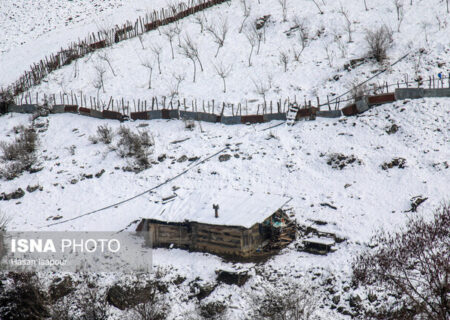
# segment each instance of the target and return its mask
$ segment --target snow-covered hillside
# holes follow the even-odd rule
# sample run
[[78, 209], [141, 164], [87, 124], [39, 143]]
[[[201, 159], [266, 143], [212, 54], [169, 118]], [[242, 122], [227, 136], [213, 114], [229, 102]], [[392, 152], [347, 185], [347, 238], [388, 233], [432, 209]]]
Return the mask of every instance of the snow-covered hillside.
[[[98, 125], [107, 124], [117, 130], [120, 123], [67, 114], [55, 115], [38, 119], [38, 123], [48, 123], [48, 129], [40, 133], [39, 159], [42, 170], [33, 174], [27, 173], [11, 181], [2, 181], [0, 191], [7, 193], [29, 186], [40, 185], [44, 190], [32, 192], [17, 200], [1, 201], [1, 209], [11, 217], [10, 230], [118, 230], [136, 228], [135, 220], [148, 216], [155, 210], [162, 211], [161, 199], [175, 193], [182, 198], [191, 191], [203, 193], [232, 191], [267, 193], [292, 197], [290, 204], [298, 223], [334, 233], [347, 240], [337, 246], [337, 251], [323, 258], [297, 251], [295, 242], [264, 265], [225, 263], [215, 256], [175, 250], [154, 249], [154, 266], [171, 269], [169, 273], [173, 278], [177, 274], [192, 280], [198, 276], [206, 282], [213, 281], [217, 268], [256, 270], [266, 273], [275, 268], [282, 279], [308, 274], [308, 270], [319, 268], [323, 274], [334, 274], [345, 281], [355, 254], [366, 247], [372, 235], [382, 228], [386, 230], [398, 229], [412, 213], [408, 213], [412, 197], [420, 196], [429, 198], [419, 208], [419, 214], [428, 215], [444, 200], [450, 196], [448, 189], [449, 174], [448, 170], [450, 105], [447, 99], [427, 99], [383, 105], [355, 118], [325, 119], [299, 123], [293, 127], [280, 126], [264, 131], [273, 124], [224, 126], [220, 124], [197, 124], [193, 131], [185, 129], [183, 121], [139, 121], [122, 124], [136, 130], [148, 130], [155, 139], [151, 168], [138, 173], [124, 172], [129, 163], [104, 144], [92, 144], [89, 139], [95, 132]], [[55, 221], [48, 217], [61, 216], [60, 221], [124, 200], [152, 187], [172, 177], [225, 147], [230, 147], [222, 153], [232, 155], [228, 161], [219, 161], [218, 155], [199, 165], [165, 186], [125, 204], [59, 225], [47, 226]], [[230, 318], [244, 318], [249, 307], [247, 297], [262, 279], [256, 275], [248, 284], [238, 290], [222, 285], [214, 291], [211, 300], [225, 296], [236, 309], [230, 309]], [[0, 135], [7, 139], [14, 139], [13, 127], [29, 123], [29, 115], [9, 114], [0, 118]], [[335, 153], [356, 157], [355, 161], [340, 169], [338, 163], [328, 163]], [[394, 158], [406, 158], [406, 168], [396, 167], [385, 170], [381, 166]], [[195, 306], [194, 302], [186, 301], [172, 311], [174, 316]], [[173, 295], [179, 300], [186, 288], [181, 285]], [[89, 174], [94, 174], [105, 171], [99, 178], [86, 179]], [[314, 221], [325, 221], [325, 225], [315, 225]], [[395, 123], [397, 132], [389, 131]], [[337, 207], [333, 209], [323, 203]], [[340, 317], [337, 312], [332, 318]]]
[[[65, 92], [83, 93], [94, 97], [98, 94], [103, 101], [108, 101], [110, 97], [141, 100], [153, 97], [212, 99], [234, 103], [267, 99], [315, 100], [318, 95], [324, 103], [325, 96], [343, 93], [354, 84], [365, 80], [384, 67], [371, 60], [345, 71], [344, 66], [352, 59], [367, 57], [366, 33], [386, 25], [393, 33], [393, 42], [383, 66], [388, 66], [408, 53], [406, 58], [369, 83], [380, 86], [386, 81], [392, 84], [405, 80], [406, 75], [410, 81], [420, 76], [424, 79], [442, 72], [447, 75], [449, 68], [447, 58], [450, 53], [449, 32], [448, 25], [449, 19], [444, 2], [440, 0], [405, 2], [398, 17], [393, 1], [383, 0], [369, 1], [367, 12], [362, 0], [354, 0], [342, 2], [324, 1], [320, 2], [321, 15], [312, 0], [287, 1], [285, 16], [278, 0], [252, 1], [234, 1], [213, 7], [172, 25], [147, 33], [140, 39], [136, 38], [92, 54], [50, 75], [43, 84], [30, 91], [45, 94]], [[198, 49], [199, 61], [195, 61], [197, 76], [193, 82], [194, 63], [183, 55], [182, 47], [188, 37]], [[264, 26], [255, 33], [250, 32], [256, 21], [265, 16], [270, 16]], [[223, 28], [227, 30], [222, 48], [207, 27], [213, 28], [220, 39]], [[217, 70], [230, 74], [226, 78], [226, 94], [223, 82]], [[174, 33], [173, 45], [174, 58], [166, 32]], [[4, 79], [15, 80], [7, 74], [17, 72], [7, 68]], [[39, 45], [37, 50], [47, 54], [47, 46]], [[100, 73], [103, 69], [103, 87], [99, 88]], [[248, 37], [255, 38], [253, 52]], [[151, 71], [151, 89], [148, 88]], [[109, 56], [110, 66], [104, 58]], [[258, 32], [262, 41], [258, 44]]]
[[[358, 294], [362, 304], [373, 303], [367, 293], [350, 287], [352, 262], [358, 254], [372, 246], [371, 237], [381, 230], [401, 230], [409, 217], [417, 216], [430, 217], [435, 209], [449, 199], [450, 119], [450, 98], [405, 100], [374, 107], [358, 116], [297, 122], [293, 127], [279, 121], [253, 125], [233, 125], [175, 120], [128, 121], [123, 123], [66, 113], [38, 117], [33, 123], [39, 137], [34, 167], [8, 181], [4, 169], [12, 163], [0, 157], [0, 227], [3, 213], [9, 218], [8, 229], [12, 231], [132, 231], [141, 219], [159, 215], [162, 220], [174, 218], [161, 200], [173, 197], [184, 201], [191, 194], [255, 194], [292, 199], [286, 209], [302, 228], [337, 235], [336, 251], [322, 257], [301, 251], [302, 236], [270, 259], [259, 263], [242, 263], [226, 261], [216, 255], [173, 249], [153, 249], [154, 273], [137, 278], [120, 274], [71, 274], [75, 290], [67, 295], [66, 308], [77, 313], [77, 299], [87, 296], [83, 291], [93, 284], [102, 292], [117, 282], [136, 284], [138, 280], [158, 278], [166, 286], [160, 293], [168, 309], [167, 319], [200, 319], [204, 307], [219, 302], [225, 306], [223, 319], [253, 319], [256, 296], [264, 296], [265, 287], [280, 293], [292, 288], [307, 295], [318, 319], [349, 319], [359, 311], [351, 303], [351, 295]], [[232, 0], [159, 29], [95, 52], [52, 73], [28, 93], [41, 97], [62, 92], [89, 95], [107, 102], [109, 98], [131, 100], [158, 98], [212, 100], [248, 104], [250, 113], [264, 100], [295, 99], [300, 102], [337, 96], [386, 68], [386, 72], [369, 82], [369, 88], [404, 80], [427, 79], [440, 73], [450, 73], [450, 19], [445, 0], [349, 0], [343, 1], [321, 0]], [[175, 2], [163, 0], [61, 1], [0, 0], [0, 89], [18, 79], [29, 66], [92, 32], [120, 25]], [[137, 160], [121, 156], [117, 130], [127, 128], [155, 142], [145, 146], [150, 155], [148, 168], [135, 170]], [[382, 26], [392, 30], [393, 40], [383, 64], [367, 58], [366, 34]], [[33, 115], [10, 113], [0, 116], [0, 142], [13, 142], [31, 121]], [[242, 287], [217, 281], [219, 270], [246, 271], [250, 277]], [[111, 145], [93, 140], [99, 126], [108, 125], [115, 133]], [[127, 319], [129, 312], [107, 305], [109, 319]], [[198, 58], [188, 59], [182, 52], [187, 40], [198, 50]], [[40, 274], [45, 289], [65, 274]], [[212, 30], [219, 36], [224, 25], [228, 29], [222, 46], [215, 39]], [[410, 209], [417, 196], [425, 200], [414, 213]], [[2, 292], [12, 281], [1, 278], [0, 301]], [[173, 35], [173, 57], [168, 35]], [[228, 73], [223, 82], [219, 72]], [[150, 193], [145, 191], [162, 184]]]
[[[156, 192], [163, 197], [172, 193], [172, 186], [178, 186], [180, 195], [187, 191], [234, 190], [256, 191], [293, 197], [292, 205], [300, 222], [309, 219], [327, 220], [335, 223], [334, 229], [355, 241], [366, 241], [370, 235], [366, 228], [393, 226], [395, 221], [402, 221], [412, 196], [428, 193], [431, 199], [426, 205], [431, 208], [445, 198], [445, 183], [448, 176], [443, 163], [449, 158], [448, 142], [449, 102], [444, 99], [431, 99], [424, 101], [399, 102], [382, 106], [356, 118], [342, 118], [337, 120], [321, 119], [311, 122], [301, 122], [292, 128], [284, 126], [262, 131], [275, 123], [252, 126], [239, 125], [231, 126], [203, 123], [197, 125], [194, 131], [186, 130], [182, 121], [137, 121], [124, 124], [138, 130], [148, 130], [155, 138], [152, 167], [135, 175], [121, 171], [128, 163], [105, 145], [91, 143], [88, 138], [96, 133], [97, 126], [107, 123], [116, 130], [120, 124], [116, 121], [100, 120], [74, 115], [53, 115], [48, 118], [49, 124], [48, 130], [41, 134], [40, 158], [43, 170], [35, 174], [26, 174], [11, 181], [2, 181], [1, 191], [8, 193], [19, 187], [38, 184], [44, 186], [44, 191], [28, 195], [17, 204], [13, 201], [2, 203], [2, 207], [14, 217], [14, 228], [39, 229], [47, 224], [46, 218], [57, 212], [67, 219], [100, 206], [110, 204], [131, 196], [158, 184], [179, 173], [194, 162], [182, 160], [183, 156], [202, 159], [227, 146], [231, 148], [222, 153], [233, 155], [229, 161], [221, 162], [215, 157]], [[145, 196], [121, 207], [50, 229], [61, 230], [84, 230], [88, 229], [115, 230], [122, 229], [135, 219], [144, 216], [149, 205], [149, 197]], [[29, 115], [9, 114], [1, 118], [1, 137], [14, 138], [13, 127], [29, 122]], [[333, 153], [355, 156], [361, 163], [356, 162], [341, 170], [332, 168], [327, 162]], [[406, 158], [406, 169], [383, 170], [380, 165], [397, 157]], [[106, 170], [100, 179], [83, 179], [83, 174], [94, 174]], [[336, 211], [316, 204], [327, 201], [338, 207]], [[385, 132], [394, 124], [400, 127], [397, 133], [391, 135]], [[168, 157], [165, 161], [156, 160], [163, 153]], [[73, 178], [80, 182], [71, 185]], [[115, 219], [104, 219], [113, 214]]]
[[0, 2], [0, 24], [2, 32], [0, 39], [0, 87], [4, 87], [15, 80], [32, 64], [59, 50], [72, 42], [84, 37], [88, 34], [103, 29], [113, 28], [116, 24], [120, 25], [129, 20], [133, 20], [137, 17], [161, 8], [167, 5], [166, 0], [142, 0], [126, 1], [122, 0], [90, 1], [71, 0], [63, 1], [56, 0], [34, 1], [26, 1], [5, 0]]

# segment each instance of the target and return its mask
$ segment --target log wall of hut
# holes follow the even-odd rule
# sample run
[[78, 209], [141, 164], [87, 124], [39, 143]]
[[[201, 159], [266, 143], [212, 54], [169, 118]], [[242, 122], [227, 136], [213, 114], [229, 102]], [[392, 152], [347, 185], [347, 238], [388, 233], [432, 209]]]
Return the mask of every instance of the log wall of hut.
[[191, 242], [191, 234], [189, 225], [179, 224], [169, 224], [149, 223], [148, 227], [149, 235], [151, 238], [151, 242], [154, 247], [167, 247], [173, 244], [177, 247], [182, 248], [189, 249]]
[[[151, 219], [143, 219], [137, 228], [137, 231], [149, 231], [148, 235], [150, 243], [153, 247], [167, 247], [172, 246], [195, 251], [208, 252], [221, 255], [238, 256], [246, 258], [255, 254], [262, 246], [264, 242], [275, 243], [277, 248], [288, 244], [295, 238], [295, 234], [288, 235], [286, 239], [282, 239], [285, 232], [286, 223], [289, 219], [282, 210], [279, 210], [261, 223], [257, 223], [251, 227], [247, 228], [239, 226], [215, 225], [188, 221], [180, 223], [167, 222]], [[282, 223], [285, 227], [278, 226], [276, 225]]]
[[243, 240], [242, 251], [244, 255], [250, 255], [259, 247], [260, 247], [263, 242], [266, 238], [261, 227], [261, 224], [257, 224], [250, 228], [251, 229], [246, 229], [243, 233]]
[[228, 254], [232, 255], [235, 254], [240, 255], [242, 244], [242, 239], [244, 228], [239, 227], [235, 227], [215, 225], [211, 225], [193, 222], [192, 225], [192, 243], [191, 250], [212, 252], [220, 254]]
[[196, 251], [208, 252], [225, 255], [249, 256], [256, 251], [263, 241], [263, 236], [260, 231], [260, 224], [256, 224], [252, 227], [248, 229], [243, 227], [235, 226], [212, 225], [194, 222], [176, 223], [164, 222], [156, 220], [144, 219], [137, 228], [137, 231], [149, 231], [150, 242], [153, 247], [168, 247], [172, 245], [176, 247]]

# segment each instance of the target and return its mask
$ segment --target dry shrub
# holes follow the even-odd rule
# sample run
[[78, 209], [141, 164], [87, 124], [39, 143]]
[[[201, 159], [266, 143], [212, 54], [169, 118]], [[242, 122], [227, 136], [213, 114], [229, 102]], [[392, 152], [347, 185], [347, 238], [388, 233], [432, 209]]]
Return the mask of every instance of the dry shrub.
[[25, 319], [44, 319], [49, 316], [49, 312], [47, 308], [47, 302], [45, 294], [42, 290], [43, 285], [40, 282], [35, 273], [16, 273], [10, 272], [6, 277], [6, 281], [10, 282], [10, 286], [4, 287], [0, 291], [0, 319], [4, 320]]
[[367, 84], [359, 84], [356, 82], [355, 82], [351, 84], [351, 89], [350, 93], [351, 97], [355, 102], [361, 100], [364, 96], [368, 94], [369, 90]]
[[387, 50], [392, 46], [393, 42], [393, 32], [385, 25], [373, 31], [370, 30], [366, 31], [365, 39], [368, 46], [368, 57], [373, 58], [378, 62], [383, 62], [387, 57]]
[[[5, 213], [0, 210], [0, 234], [1, 236], [1, 232], [6, 230], [8, 225], [10, 221], [10, 217], [8, 217]], [[0, 251], [1, 253], [1, 249], [0, 247]]]
[[[109, 146], [109, 149], [117, 152], [120, 157], [134, 159], [133, 168], [128, 168], [132, 171], [138, 172], [147, 168], [150, 166], [150, 156], [152, 152], [151, 146], [154, 146], [154, 140], [152, 135], [147, 131], [142, 131], [134, 132], [128, 127], [121, 125], [116, 134], [109, 125], [101, 125], [97, 127], [97, 133], [93, 136], [89, 137], [89, 140], [94, 144], [101, 142]], [[112, 143], [116, 136], [118, 136], [118, 141], [112, 145]]]
[[339, 153], [333, 153], [328, 155], [327, 164], [331, 166], [333, 169], [337, 169], [341, 170], [350, 165], [355, 164], [361, 165], [362, 161], [352, 154], [350, 155], [346, 155]]
[[275, 288], [263, 288], [263, 296], [254, 298], [253, 306], [256, 319], [279, 320], [310, 320], [314, 319], [317, 307], [317, 298], [311, 290], [301, 286], [291, 284], [286, 290], [279, 287]]
[[120, 138], [117, 147], [117, 151], [120, 156], [124, 158], [134, 158], [137, 166], [141, 169], [149, 168], [150, 162], [149, 157], [152, 150], [150, 149], [154, 144], [154, 140], [152, 136], [146, 131], [140, 131], [137, 133], [132, 132], [129, 128], [124, 126], [120, 126], [118, 133]]
[[35, 153], [38, 145], [38, 137], [33, 127], [26, 128], [23, 126], [14, 127], [15, 132], [20, 135], [13, 140], [15, 141], [9, 143], [5, 142], [0, 142], [0, 149], [2, 153], [0, 159], [6, 163], [4, 167], [0, 169], [0, 176], [9, 180], [13, 179], [25, 171], [30, 171], [32, 167], [36, 162], [37, 158]]
[[395, 298], [372, 310], [366, 310], [363, 319], [373, 318], [386, 320], [403, 319], [414, 319], [447, 320], [450, 313], [450, 286], [449, 282], [450, 274], [450, 207], [448, 203], [437, 209], [431, 221], [417, 216], [409, 220], [404, 230], [391, 233], [381, 233], [375, 236], [373, 241], [378, 244], [377, 248], [363, 253], [359, 256], [353, 266], [353, 281], [356, 286], [360, 285], [372, 288], [379, 288], [386, 294]]
[[30, 154], [34, 153], [36, 149], [37, 145], [38, 138], [36, 133], [33, 128], [26, 128], [22, 126], [14, 128], [20, 134], [12, 143], [1, 142], [0, 147], [3, 153], [1, 158], [6, 161], [10, 161], [21, 160], [25, 159]]
[[163, 302], [162, 296], [158, 292], [155, 286], [151, 290], [150, 298], [147, 302], [139, 304], [133, 307], [131, 314], [131, 320], [162, 320], [166, 319], [167, 313], [167, 306]]
[[0, 89], [0, 115], [7, 112], [8, 110], [8, 106], [14, 104], [14, 98], [11, 92], [6, 90]]
[[399, 157], [397, 158], [393, 158], [392, 161], [383, 163], [381, 166], [381, 167], [383, 170], [387, 170], [392, 168], [397, 167], [400, 169], [402, 169], [406, 168], [406, 159]]
[[74, 318], [71, 314], [71, 304], [69, 300], [65, 297], [65, 298], [58, 302], [54, 304], [51, 311], [51, 315], [49, 320], [74, 320]]
[[77, 304], [77, 307], [82, 313], [80, 320], [105, 320], [109, 319], [108, 312], [108, 305], [105, 296], [101, 295], [98, 288], [88, 288], [86, 292], [80, 295], [80, 299]]
[[93, 136], [89, 137], [89, 139], [93, 144], [97, 144], [99, 141], [105, 144], [110, 144], [112, 141], [114, 136], [113, 133], [112, 129], [106, 124], [105, 125], [101, 125], [97, 127], [97, 131], [95, 136]]
[[200, 305], [200, 315], [205, 319], [209, 319], [220, 320], [225, 319], [225, 314], [227, 307], [225, 303], [221, 301], [211, 301], [213, 302], [204, 303]]

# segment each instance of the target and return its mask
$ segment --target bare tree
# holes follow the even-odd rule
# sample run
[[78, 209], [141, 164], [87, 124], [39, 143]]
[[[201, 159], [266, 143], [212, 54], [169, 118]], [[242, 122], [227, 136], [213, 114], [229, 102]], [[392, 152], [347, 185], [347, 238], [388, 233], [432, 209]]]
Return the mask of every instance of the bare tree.
[[175, 80], [176, 78], [177, 84], [177, 92], [179, 91], [179, 87], [182, 81], [183, 82], [185, 80], [186, 76], [184, 73], [182, 74], [174, 75]]
[[288, 52], [284, 51], [281, 51], [279, 55], [279, 59], [281, 64], [282, 64], [284, 68], [284, 72], [287, 72], [287, 68], [289, 61], [289, 56]]
[[169, 105], [173, 102], [174, 99], [178, 96], [178, 92], [176, 88], [176, 83], [171, 82], [169, 85], [169, 92], [168, 97], [170, 98]]
[[420, 216], [415, 216], [409, 220], [404, 230], [388, 233], [382, 232], [375, 236], [371, 242], [377, 244], [376, 249], [362, 253], [353, 265], [353, 281], [355, 285], [362, 285], [370, 289], [375, 287], [379, 288], [389, 295], [395, 297], [385, 304], [377, 307], [375, 311], [367, 310], [364, 319], [372, 318], [385, 320], [404, 319], [417, 319], [446, 320], [450, 314], [450, 245], [450, 207], [448, 203], [437, 210], [431, 220], [427, 220]]
[[278, 0], [279, 4], [281, 5], [283, 18], [283, 22], [286, 22], [287, 20], [287, 0]]
[[152, 87], [152, 82], [153, 64], [148, 60], [147, 60], [143, 62], [142, 63], [141, 65], [146, 68], [149, 72], [148, 89], [151, 89]]
[[186, 75], [184, 73], [182, 74], [175, 74], [174, 72], [173, 76], [176, 81], [172, 84], [169, 95], [171, 99], [170, 101], [172, 102], [175, 97], [179, 95], [179, 88], [181, 84], [185, 79]]
[[396, 8], [397, 18], [398, 22], [400, 19], [400, 13], [403, 9], [403, 0], [392, 0], [395, 7]]
[[228, 32], [228, 24], [227, 19], [223, 20], [221, 24], [217, 27], [213, 24], [210, 25], [206, 27], [206, 31], [210, 33], [213, 37], [214, 41], [218, 46], [215, 57], [217, 57], [218, 54], [221, 47], [223, 47], [226, 36]]
[[315, 0], [312, 0], [318, 9], [320, 14], [323, 14], [324, 13], [321, 9], [320, 7]]
[[262, 32], [260, 28], [259, 31], [256, 26], [256, 21], [253, 23], [252, 23], [250, 27], [246, 32], [253, 33], [253, 36], [256, 41], [257, 45], [257, 50], [256, 54], [258, 55], [260, 50], [260, 45], [263, 38], [263, 32], [265, 28], [263, 26], [263, 30]]
[[247, 31], [246, 29], [245, 35], [251, 47], [250, 53], [248, 59], [248, 64], [249, 68], [252, 64], [251, 61], [253, 51], [256, 44], [257, 40], [255, 33], [249, 29]]
[[293, 56], [293, 60], [300, 63], [301, 51], [299, 50], [294, 46], [292, 48]]
[[74, 62], [73, 66], [73, 70], [74, 78], [76, 78], [78, 76], [79, 72], [78, 60], [77, 58]]
[[178, 46], [182, 45], [181, 44], [181, 35], [180, 37], [182, 30], [180, 26], [180, 21], [178, 20], [174, 23], [174, 27], [173, 29], [176, 35], [177, 35], [178, 41]]
[[242, 31], [244, 27], [246, 21], [250, 15], [251, 11], [251, 3], [247, 4], [246, 0], [241, 0], [241, 2], [243, 9], [243, 14], [244, 18], [239, 29], [239, 33], [242, 33]]
[[324, 47], [326, 54], [326, 58], [331, 69], [332, 67], [333, 69], [333, 64], [335, 55], [333, 50], [328, 47], [330, 46], [326, 45]]
[[176, 36], [175, 28], [171, 26], [168, 27], [163, 29], [162, 34], [168, 39], [171, 49], [172, 59], [174, 59], [173, 39]]
[[444, 21], [443, 20], [439, 12], [435, 12], [435, 18], [437, 22], [439, 31], [441, 30], [441, 29], [446, 27], [446, 22]]
[[425, 43], [426, 42], [428, 46], [429, 44], [428, 33], [428, 29], [430, 26], [430, 24], [424, 21], [424, 22], [421, 23], [421, 27], [423, 31], [425, 39]]
[[261, 80], [258, 81], [252, 80], [255, 88], [255, 92], [258, 94], [263, 98], [264, 104], [266, 104], [266, 95], [267, 93], [270, 89], [270, 85], [269, 83], [265, 83]]
[[203, 71], [203, 67], [201, 62], [199, 54], [198, 45], [194, 42], [192, 40], [189, 36], [190, 35], [186, 35], [185, 40], [185, 42], [192, 54], [198, 62], [200, 66], [201, 71]]
[[143, 50], [145, 50], [145, 48], [143, 40], [143, 36], [141, 33], [139, 36], [138, 34], [138, 38], [141, 44]]
[[218, 76], [222, 78], [223, 84], [223, 92], [226, 93], [226, 78], [228, 77], [232, 70], [232, 65], [226, 66], [221, 62], [217, 65], [214, 65], [214, 67]]
[[400, 32], [401, 25], [404, 19], [404, 8], [403, 4], [400, 8], [400, 11], [398, 13], [397, 32]]
[[185, 40], [180, 46], [180, 53], [187, 58], [193, 63], [194, 72], [193, 73], [193, 82], [197, 81], [196, 80], [196, 56], [192, 49], [192, 41], [189, 37], [189, 35], [186, 35], [186, 39]]
[[66, 89], [67, 80], [65, 78], [64, 74], [62, 74], [60, 79], [56, 79], [56, 83], [60, 86], [61, 91], [66, 94], [67, 94], [67, 87]]
[[342, 37], [340, 34], [334, 34], [334, 40], [336, 43], [341, 53], [341, 57], [344, 58], [346, 58], [347, 54], [347, 48], [343, 41], [341, 41]]
[[95, 67], [96, 73], [96, 78], [93, 85], [97, 90], [97, 99], [99, 96], [99, 90], [102, 89], [103, 91], [103, 93], [105, 93], [104, 82], [104, 76], [106, 72], [105, 68], [104, 67], [100, 65], [96, 65]]
[[158, 44], [153, 44], [151, 48], [152, 51], [156, 57], [156, 58], [158, 65], [159, 74], [163, 73], [161, 71], [161, 69], [160, 56], [162, 51], [162, 47]]
[[200, 13], [198, 13], [198, 14], [194, 16], [194, 22], [200, 26], [200, 30], [202, 34], [204, 30], [205, 21], [204, 16]]
[[308, 45], [309, 34], [309, 30], [305, 21], [305, 20], [300, 21], [300, 18], [297, 16], [293, 19], [294, 23], [294, 27], [292, 28], [296, 28], [299, 32], [299, 42], [301, 46], [302, 47], [298, 50], [295, 45], [292, 47], [293, 55], [293, 60], [297, 62], [300, 62], [300, 58], [302, 53], [304, 50]]
[[348, 41], [349, 43], [353, 42], [352, 37], [352, 31], [353, 33], [352, 27], [352, 23], [349, 17], [348, 13], [349, 12], [345, 10], [341, 4], [341, 6], [339, 12], [339, 13], [343, 15], [344, 18], [346, 23], [345, 25], [345, 29], [348, 34]]
[[301, 50], [300, 55], [308, 45], [310, 36], [310, 31], [308, 27], [308, 21], [304, 19], [302, 21], [297, 15], [294, 19], [295, 28], [296, 27], [297, 27], [299, 32], [299, 41], [301, 46]]
[[98, 55], [100, 59], [106, 62], [109, 66], [114, 76], [116, 76], [115, 72], [113, 68], [109, 57], [107, 53], [105, 52], [102, 54], [98, 53], [100, 54]]

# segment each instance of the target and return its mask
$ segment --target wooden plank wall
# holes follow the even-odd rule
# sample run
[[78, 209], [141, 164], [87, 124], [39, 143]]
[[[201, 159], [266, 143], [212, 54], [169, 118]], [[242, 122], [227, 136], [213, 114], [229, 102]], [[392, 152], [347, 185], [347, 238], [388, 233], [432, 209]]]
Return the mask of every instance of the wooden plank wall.
[[148, 223], [148, 228], [149, 234], [152, 238], [151, 240], [154, 247], [166, 247], [173, 245], [176, 247], [196, 251], [209, 252], [219, 254], [241, 256], [249, 256], [254, 253], [257, 247], [261, 245], [263, 238], [260, 233], [258, 224], [249, 229], [243, 227], [210, 225], [195, 222], [191, 222], [182, 224], [173, 224], [159, 223], [154, 221]]
[[154, 247], [166, 247], [172, 244], [180, 248], [190, 248], [191, 240], [191, 235], [188, 231], [188, 226], [180, 225], [171, 225], [165, 224], [149, 223], [149, 227], [150, 235], [152, 238], [152, 243]]

